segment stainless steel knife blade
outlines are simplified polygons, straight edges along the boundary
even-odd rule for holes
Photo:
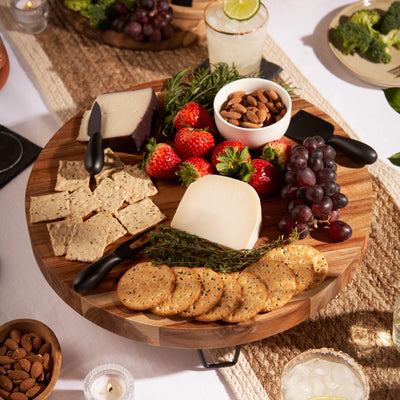
[[[95,174],[99,173],[102,169],[104,165],[104,152],[101,133],[101,124],[102,114],[100,106],[96,100],[93,106],[89,119],[88,126],[88,132],[89,140],[85,154],[84,160],[84,164],[87,171],[91,174]]]

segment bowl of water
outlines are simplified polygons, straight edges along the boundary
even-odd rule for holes
[[[281,400],[313,400],[324,399],[357,400],[367,400],[369,396],[369,387],[367,379],[361,367],[355,360],[345,353],[333,349],[321,348],[306,351],[298,355],[288,362],[285,366],[281,376]]]

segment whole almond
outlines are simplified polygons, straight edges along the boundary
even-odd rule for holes
[[[0,378],[0,388],[8,392],[11,392],[13,388],[13,384],[10,378],[4,375],[1,375]]]
[[[4,356],[5,355],[7,351],[7,347],[3,344],[0,348],[0,356]]]
[[[9,399],[10,392],[9,394],[9,392],[4,390],[0,388],[0,396],[5,399]]]
[[[42,375],[43,371],[43,366],[41,362],[36,361],[32,364],[31,368],[31,372],[30,370],[31,377],[35,379],[40,377]]]
[[[32,336],[32,350],[36,352],[40,351],[39,350],[42,346],[44,342],[43,338],[35,334],[31,334]]]
[[[18,360],[24,358],[26,355],[26,350],[23,348],[19,348],[14,351],[13,350],[12,358],[15,358],[13,359]]]
[[[25,358],[23,358],[18,361],[18,362],[22,369],[23,370],[29,373],[31,368],[31,362]]]
[[[51,353],[45,353],[43,356],[43,367],[44,371],[48,371],[52,369],[52,358],[50,354]]]
[[[28,399],[27,395],[21,392],[14,392],[10,394],[10,400],[28,400]]]
[[[32,339],[30,335],[28,334],[24,334],[21,338],[21,345],[25,350],[28,354],[32,349]]]
[[[10,364],[15,362],[15,360],[8,356],[4,355],[2,356],[0,356],[0,365]]]
[[[28,354],[25,358],[28,360],[32,363],[36,361],[40,362],[41,364],[43,361],[43,356],[39,354]]]
[[[20,389],[22,392],[26,392],[35,385],[36,381],[34,378],[28,378],[24,380],[23,380],[20,385]]]
[[[17,329],[11,329],[10,333],[9,335],[11,339],[12,339],[19,344],[21,340],[22,335],[20,331]]]
[[[7,338],[4,342],[8,349],[12,351],[16,350],[19,346],[17,342],[14,340],[10,338]]]
[[[47,342],[43,344],[38,351],[39,352],[37,353],[42,355],[46,353],[49,353],[51,349],[51,345],[50,342]]]
[[[26,394],[29,398],[33,398],[35,397],[43,390],[44,386],[37,384],[36,384],[26,392]]]
[[[7,373],[9,378],[13,380],[23,380],[27,378],[29,378],[29,374],[25,371],[21,370],[8,370]]]

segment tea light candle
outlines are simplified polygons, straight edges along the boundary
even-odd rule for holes
[[[134,380],[130,372],[125,368],[119,365],[113,364],[105,364],[100,366],[99,366],[89,372],[84,381],[84,392],[87,400],[132,400],[134,397]]]
[[[41,32],[45,30],[47,26],[48,9],[48,5],[47,0],[11,0],[11,9],[14,17],[17,22],[22,30],[27,33],[36,34]]]

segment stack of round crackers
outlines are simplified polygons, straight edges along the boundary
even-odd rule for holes
[[[328,270],[328,264],[324,256],[316,249],[307,245],[293,244],[271,250],[258,261],[241,271],[228,274],[219,273],[207,268],[170,267],[166,265],[155,265],[150,262],[144,262],[131,267],[120,279],[117,289],[118,298],[128,309],[140,311],[146,310],[163,317],[176,316],[191,318],[203,322],[223,321],[229,323],[237,323],[247,321],[261,312],[269,312],[285,305],[294,295],[317,286],[324,281]]]

